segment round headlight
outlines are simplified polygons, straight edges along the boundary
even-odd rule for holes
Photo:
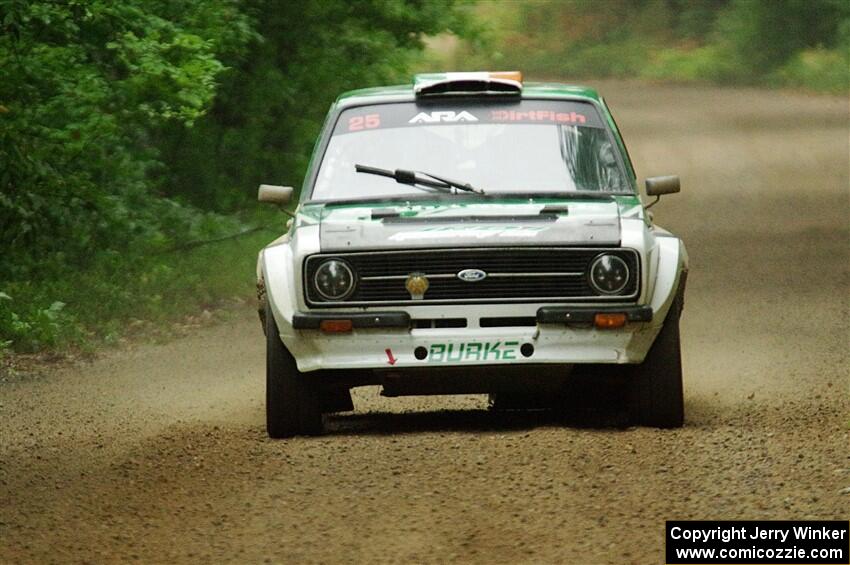
[[[354,289],[355,283],[355,277],[353,271],[347,263],[341,260],[335,259],[331,259],[325,261],[319,266],[314,275],[313,280],[314,285],[318,293],[325,299],[334,301],[341,300],[349,296]]]
[[[590,268],[589,279],[592,286],[596,291],[602,294],[611,295],[620,293],[627,285],[630,278],[630,274],[628,266],[625,261],[616,255],[607,254],[603,254],[596,257],[592,263]]]

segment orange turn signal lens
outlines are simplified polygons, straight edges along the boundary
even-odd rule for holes
[[[620,328],[626,324],[627,318],[625,313],[597,313],[594,319],[594,323],[597,328],[604,329]]]
[[[338,333],[351,331],[353,325],[352,320],[340,319],[339,320],[333,319],[328,319],[326,320],[322,320],[319,325],[320,330],[327,333]]]

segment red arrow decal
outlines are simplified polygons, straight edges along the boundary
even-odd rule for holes
[[[385,351],[387,355],[388,359],[388,362],[391,366],[395,364],[397,360],[398,359],[393,356],[391,349],[387,348]]]

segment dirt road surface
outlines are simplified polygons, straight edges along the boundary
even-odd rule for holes
[[[850,337],[847,333],[850,259],[847,100],[779,92],[605,83],[600,84],[617,116],[640,175],[681,174],[684,193],[666,198],[654,209],[658,222],[684,237],[692,259],[683,326],[687,422],[683,430],[601,429],[564,425],[539,414],[490,414],[482,397],[382,399],[374,388],[357,391],[355,414],[335,416],[323,437],[273,441],[266,438],[263,420],[263,339],[253,312],[247,307],[233,319],[166,344],[140,345],[109,352],[93,363],[30,375],[7,376],[0,389],[0,563],[93,562],[310,562],[661,563],[665,519],[848,519],[850,511]]]

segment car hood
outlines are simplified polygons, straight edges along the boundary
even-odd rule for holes
[[[615,200],[566,199],[503,200],[480,202],[422,202],[351,204],[325,204],[319,216],[321,248],[323,252],[381,249],[455,247],[459,246],[568,245],[618,245],[620,241],[619,205]]]

